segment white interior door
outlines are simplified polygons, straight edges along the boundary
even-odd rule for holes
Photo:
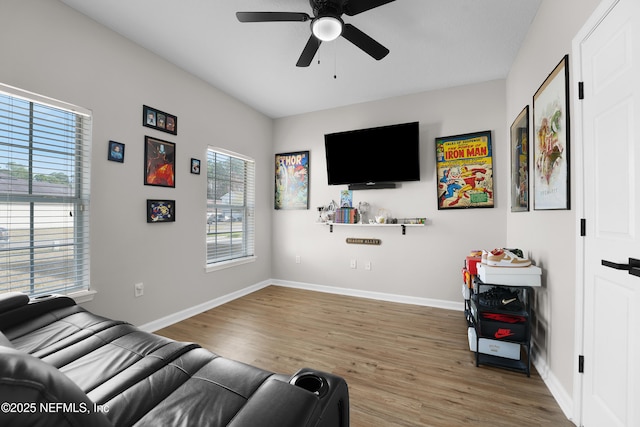
[[[640,0],[620,0],[595,27],[581,45],[581,67],[584,90],[582,129],[584,157],[584,202],[587,231],[584,243],[584,366],[582,416],[583,425],[587,427],[614,426],[640,426],[640,277],[632,275],[627,271],[604,266],[602,259],[617,264],[627,264],[630,257],[640,258],[640,198],[637,171],[640,160]]]

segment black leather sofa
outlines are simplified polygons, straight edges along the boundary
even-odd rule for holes
[[[95,315],[76,305],[72,299],[62,296],[50,296],[34,299],[18,293],[0,294],[0,426],[140,426],[319,427],[345,427],[349,425],[348,389],[344,380],[338,376],[305,368],[291,376],[280,375],[216,355],[195,344],[178,342],[143,331],[129,324]]]

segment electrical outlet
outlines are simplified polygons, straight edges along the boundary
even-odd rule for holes
[[[370,271],[371,269],[371,262],[369,261],[368,260],[365,264],[365,270]]]
[[[296,264],[300,264],[301,263],[301,259],[300,255],[296,255],[295,258],[295,262]]]
[[[350,262],[350,268],[352,269],[356,269],[357,267],[357,261],[354,259],[353,258]]]
[[[134,284],[134,293],[135,297],[138,297],[143,296],[144,292],[144,287],[143,283],[136,283],[138,284]]]

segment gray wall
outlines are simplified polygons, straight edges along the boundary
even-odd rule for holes
[[[508,177],[508,158],[504,155],[508,139],[504,129],[505,113],[504,109],[505,83],[501,80],[479,84],[406,96],[280,119],[275,121],[274,142],[276,152],[310,150],[310,203],[312,208],[308,211],[274,211],[273,216],[273,242],[273,273],[276,278],[368,292],[376,292],[429,300],[440,305],[454,301],[461,305],[461,267],[470,250],[506,245],[506,185]],[[363,190],[354,192],[354,205],[361,201],[371,203],[373,215],[382,207],[394,217],[427,217],[431,221],[423,228],[409,228],[404,236],[395,228],[375,228],[335,227],[333,234],[325,227],[315,224],[317,213],[315,207],[328,204],[332,200],[339,202],[340,192],[348,186],[328,186],[324,153],[324,133],[335,132],[412,121],[420,121],[421,181],[402,183],[399,188],[384,190]],[[438,211],[434,138],[486,130],[492,131],[494,156],[494,178],[496,207],[492,209],[450,210]],[[366,237],[382,239],[382,246],[347,245],[345,237]],[[389,162],[403,162],[402,153],[396,153],[389,146]],[[350,259],[357,259],[357,269],[350,269]],[[365,262],[371,262],[371,270],[364,270]],[[294,263],[296,255],[301,256],[301,264]]]
[[[268,279],[271,275],[270,230],[271,198],[272,120],[253,110],[57,1],[45,0],[1,0],[0,13],[0,82],[84,107],[93,111],[93,140],[91,222],[91,285],[98,293],[88,308],[104,315],[142,324],[219,297]],[[207,144],[244,154],[256,159],[257,189],[257,262],[205,274],[206,176],[189,174],[190,157],[200,158],[205,165]],[[145,134],[176,143],[176,189],[143,186],[143,159]],[[141,125],[143,103],[178,116],[178,136],[146,128]],[[147,224],[145,215],[147,198],[176,199],[176,222],[168,224]],[[114,140],[125,144],[125,164],[106,161],[108,140]],[[142,281],[145,286],[145,296],[135,299],[133,285]]]
[[[543,289],[537,292],[537,302],[538,324],[535,333],[538,337],[538,353],[549,372],[542,372],[565,412],[572,413],[573,378],[577,371],[576,367],[577,355],[574,351],[576,271],[579,266],[576,256],[576,241],[579,229],[579,218],[575,208],[576,204],[575,183],[578,178],[574,173],[577,160],[574,155],[571,159],[571,211],[533,211],[526,213],[507,213],[507,233],[509,245],[520,245],[529,249],[533,260],[543,268]],[[571,41],[600,2],[597,0],[544,0],[507,78],[506,97],[507,125],[509,126],[525,105],[530,105],[532,115],[532,98],[537,89],[566,53],[571,55]],[[571,99],[575,102],[577,82],[573,81],[570,56],[569,61]],[[575,138],[570,144],[580,144]],[[531,132],[530,141],[535,143]],[[534,168],[530,163],[530,174]]]

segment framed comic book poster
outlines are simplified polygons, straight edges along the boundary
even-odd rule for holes
[[[309,151],[301,151],[299,152],[284,153],[275,155],[275,184],[274,207],[276,210],[287,209],[309,209]]]
[[[518,212],[529,211],[529,110],[529,106],[526,106],[519,114],[512,124],[510,129],[511,137],[511,212]]]
[[[471,208],[494,208],[493,172],[491,131],[480,132],[436,138],[436,157],[438,209]]]
[[[534,210],[570,210],[569,155],[569,86],[568,55],[565,55],[536,92],[533,98],[533,136],[535,141],[534,160]]]

